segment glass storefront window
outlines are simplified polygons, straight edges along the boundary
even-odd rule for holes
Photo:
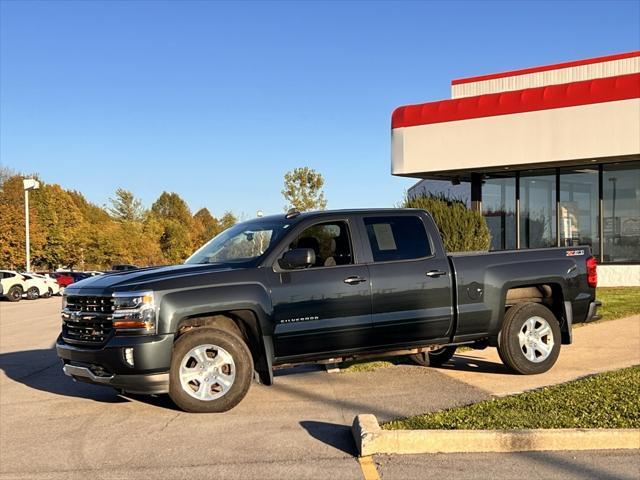
[[[598,234],[599,212],[598,177],[598,169],[591,167],[563,169],[560,172],[560,200],[558,214],[560,218],[559,225],[560,245],[565,247],[583,245],[590,245],[593,254],[597,256],[599,252],[599,238]]]
[[[538,171],[523,172],[520,178],[520,248],[536,248],[551,247],[556,245],[556,178],[555,171],[542,170]]]
[[[640,261],[640,162],[633,161],[616,164],[603,165],[603,235],[604,239],[603,262],[615,263],[636,262]]]
[[[491,250],[516,249],[516,232],[515,213],[516,209],[515,184],[515,176],[487,176],[482,183],[482,202],[483,214],[485,218],[491,234]]]

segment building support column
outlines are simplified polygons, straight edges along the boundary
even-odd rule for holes
[[[471,210],[476,211],[482,213],[482,174],[472,173],[471,176]]]

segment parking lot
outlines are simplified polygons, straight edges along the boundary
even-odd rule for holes
[[[442,370],[402,365],[367,372],[330,374],[315,366],[278,371],[274,387],[253,385],[246,399],[236,408],[224,414],[197,415],[179,412],[166,397],[123,397],[108,388],[76,383],[63,375],[53,345],[59,329],[59,297],[14,303],[0,302],[0,465],[2,478],[164,478],[208,477],[213,478],[364,478],[356,456],[350,429],[354,414],[373,413],[382,421],[468,403],[490,397],[489,392]],[[528,470],[532,468],[552,478],[564,478],[572,472],[579,478],[604,475],[614,478],[635,478],[638,471],[637,453],[601,452],[597,454],[512,455],[511,462]],[[442,474],[457,465],[484,463],[489,467],[505,461],[502,455],[376,457],[382,478],[426,478],[426,471]],[[464,478],[482,478],[482,469],[466,468]],[[480,367],[489,373],[497,368],[495,364]],[[513,465],[504,478],[514,474]]]

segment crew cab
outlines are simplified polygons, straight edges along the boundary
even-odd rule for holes
[[[271,385],[275,366],[387,354],[408,354],[421,365],[440,364],[449,360],[460,344],[476,348],[497,347],[504,364],[519,375],[546,372],[556,362],[562,344],[572,343],[572,325],[597,318],[596,264],[588,246],[493,252],[446,254],[436,225],[427,211],[408,209],[380,209],[290,213],[251,220],[231,227],[197,250],[183,265],[135,270],[97,276],[67,286],[63,299],[62,331],[55,345],[65,373],[75,379],[110,386],[124,392],[150,394],[168,393],[179,407],[190,412],[221,412],[236,406],[246,394],[254,378]]]

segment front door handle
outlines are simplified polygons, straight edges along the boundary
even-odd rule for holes
[[[443,275],[447,275],[445,271],[437,270],[432,270],[425,273],[428,277],[432,277],[436,278]]]
[[[368,281],[366,280],[368,279],[357,276],[351,276],[344,279],[344,283],[351,284],[349,285],[354,285]]]

